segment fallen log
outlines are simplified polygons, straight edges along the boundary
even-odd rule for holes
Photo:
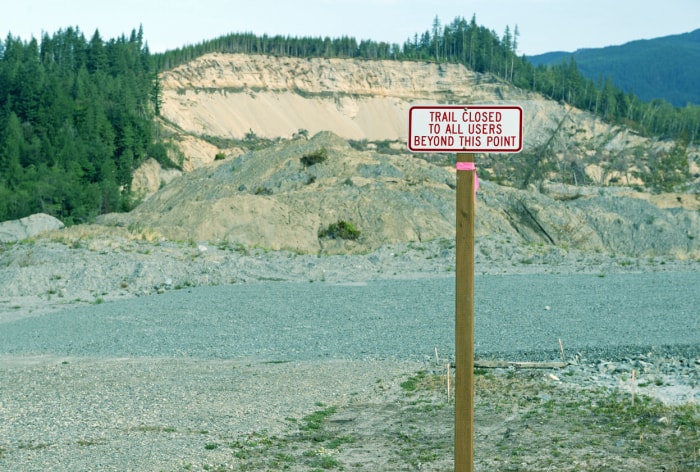
[[[566,367],[569,363],[558,361],[550,362],[510,361],[484,360],[474,360],[474,368],[510,368],[535,369],[543,369],[562,368]]]

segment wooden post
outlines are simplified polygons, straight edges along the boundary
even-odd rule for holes
[[[458,170],[456,180],[456,306],[455,333],[455,367],[456,371],[455,388],[455,433],[454,468],[455,472],[473,472],[474,464],[474,291],[474,219],[475,197],[475,170]],[[460,162],[474,163],[474,154],[460,153],[457,155],[458,169]]]

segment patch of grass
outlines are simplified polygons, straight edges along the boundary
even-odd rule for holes
[[[333,452],[325,449],[324,447],[316,451],[309,451],[304,455],[309,458],[307,465],[314,468],[316,468],[311,470],[328,470],[342,468],[340,461],[332,456]]]
[[[340,220],[335,223],[330,224],[328,227],[319,231],[318,236],[320,238],[334,239],[355,240],[360,239],[361,231],[357,229],[353,223],[348,221]]]
[[[413,393],[423,391],[437,391],[446,388],[446,379],[443,375],[431,374],[424,370],[420,370],[415,374],[399,385],[406,393]]]
[[[441,456],[445,454],[445,449],[449,447],[449,443],[432,438],[423,431],[417,428],[417,430],[409,433],[398,433],[396,436],[396,444],[399,448],[398,455],[405,463],[417,468],[421,468],[423,464],[435,461]]]
[[[303,431],[317,430],[321,429],[323,423],[326,418],[336,413],[337,409],[333,406],[316,411],[302,418],[302,424],[299,428]]]
[[[268,281],[275,282],[286,281],[287,279],[279,277],[268,277],[262,276],[264,277],[258,277],[257,279],[260,281]]]
[[[234,243],[229,241],[223,240],[225,241],[220,241],[217,245],[217,249],[224,251],[230,251],[237,252],[241,254],[248,255],[249,253],[248,249],[243,243],[239,242]]]
[[[76,442],[77,445],[86,447],[89,446],[101,445],[106,444],[106,440],[102,439],[81,439],[77,441]]]
[[[51,446],[51,444],[47,443],[36,443],[32,441],[28,443],[19,445],[17,449],[34,450],[39,450],[47,448]]]
[[[419,371],[415,376],[409,377],[409,379],[399,384],[401,388],[408,392],[413,392],[417,390],[419,382],[426,377],[426,371]]]
[[[319,402],[316,406],[321,408],[299,419],[293,418],[284,419],[294,431],[282,437],[268,435],[265,431],[252,433],[245,437],[230,443],[229,447],[233,450],[233,455],[239,462],[240,470],[288,470],[292,465],[301,466],[306,470],[320,470],[343,469],[342,461],[337,456],[341,450],[342,445],[352,443],[357,440],[354,436],[328,429],[328,419],[338,411],[336,406],[327,406]]]

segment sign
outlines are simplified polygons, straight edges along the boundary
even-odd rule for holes
[[[476,191],[478,184],[473,153],[517,153],[523,149],[523,112],[520,106],[453,106],[414,106],[409,109],[408,149],[413,152],[456,152],[456,253],[455,276],[455,405],[454,472],[474,472],[474,251],[474,224]]]
[[[456,105],[448,106],[414,106],[409,109],[408,149],[413,152],[497,153],[519,153],[523,147],[523,112],[520,106]]]

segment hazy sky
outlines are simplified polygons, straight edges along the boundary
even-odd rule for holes
[[[536,54],[558,50],[573,51],[577,49],[622,44],[631,40],[651,38],[687,32],[700,28],[700,0],[382,0],[170,0],[166,1],[122,0],[103,2],[96,0],[22,0],[7,3],[0,8],[0,37],[4,40],[9,32],[27,41],[33,36],[40,40],[42,32],[52,33],[70,26],[78,26],[88,39],[98,28],[103,39],[111,39],[123,33],[127,35],[141,24],[151,52],[159,52],[234,32],[252,32],[257,34],[303,36],[353,36],[359,40],[368,39],[402,44],[405,40],[430,29],[436,14],[444,25],[460,15],[469,21],[474,13],[478,23],[502,35],[506,26],[519,26],[519,54]]]

